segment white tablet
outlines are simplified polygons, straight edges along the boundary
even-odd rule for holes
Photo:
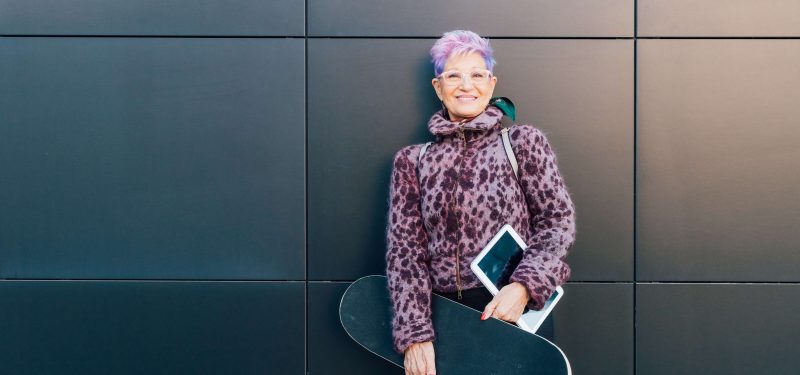
[[[505,224],[471,263],[471,269],[492,294],[496,295],[502,287],[508,284],[511,275],[522,258],[523,250],[527,247],[519,235],[510,225]],[[519,327],[531,333],[535,333],[560,299],[563,294],[563,290],[559,285],[541,310],[526,310],[517,322]]]

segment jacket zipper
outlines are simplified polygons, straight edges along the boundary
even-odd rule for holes
[[[460,256],[459,251],[461,238],[460,221],[458,218],[457,212],[455,212],[457,221],[457,234],[458,232],[455,256],[456,275],[457,295],[458,300],[462,300],[462,291],[460,275]],[[463,143],[462,153],[457,178],[460,179],[461,174],[463,171],[464,159],[466,155],[467,142],[466,142],[464,126],[464,119],[459,124],[459,136]],[[455,190],[458,190],[459,181],[457,179],[455,186],[456,186]],[[457,194],[454,194],[453,200],[457,203]],[[456,206],[454,203],[454,211]]]

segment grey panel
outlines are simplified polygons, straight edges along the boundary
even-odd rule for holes
[[[57,35],[257,35],[261,36],[280,35],[302,36],[304,32],[304,3],[300,1],[285,0],[271,1],[245,0],[173,0],[169,1],[149,0],[130,1],[84,0],[61,1],[57,0],[0,0],[0,34]]]
[[[342,328],[338,313],[341,296],[350,283],[311,282],[308,287],[308,375],[356,374],[390,374],[403,375],[404,371],[391,363],[371,353],[352,340]]]
[[[555,328],[555,342],[569,358],[574,374],[633,374],[634,363],[633,358],[634,345],[633,340],[633,285],[628,283],[568,283],[563,286],[565,293],[558,305],[553,309]]]
[[[302,279],[304,275],[304,44],[302,40],[151,38],[3,38],[0,43],[0,150],[0,248],[0,278],[247,278]]]
[[[633,0],[613,0],[598,2],[589,2],[577,0],[550,1],[544,0],[518,1],[508,0],[490,1],[403,1],[380,0],[308,0],[309,36],[441,36],[445,31],[467,28],[485,36],[633,36],[634,4]]]
[[[391,164],[394,153],[406,144],[422,142],[430,136],[426,127],[427,119],[438,104],[428,77],[432,74],[425,56],[425,48],[431,43],[426,40],[372,40],[310,39],[308,43],[308,254],[308,275],[311,280],[351,280],[367,274],[380,274],[384,272],[386,213]]]
[[[299,374],[304,372],[304,283],[238,282],[175,282],[1,281],[0,289],[0,359],[5,374],[242,374],[268,373]]]
[[[431,139],[425,124],[439,103],[430,84],[432,69],[427,56],[430,40],[311,39],[309,46],[309,277],[318,280],[343,280],[384,272],[386,199],[392,155],[404,145]],[[518,122],[532,123],[547,133],[559,156],[559,165],[576,203],[578,239],[568,260],[573,267],[573,280],[628,280],[632,279],[633,109],[632,40],[499,40],[495,42],[498,82],[495,94],[512,97],[519,110]]]
[[[800,129],[797,125],[800,112],[796,99],[800,92],[800,40],[644,40],[639,42],[639,72],[637,229],[638,273],[640,280],[735,281],[798,281],[800,231],[795,230],[800,210],[800,175],[793,173],[800,169]]]
[[[708,0],[704,1],[682,0],[661,1],[657,0],[638,0],[638,36],[800,36],[800,23],[797,18],[800,13],[800,1],[794,0],[772,1],[748,0]]]
[[[558,165],[575,204],[577,233],[576,241],[567,260],[572,268],[572,281],[631,281],[633,275],[633,42],[629,40],[500,40],[494,42],[498,64],[495,72],[499,78],[494,94],[511,98],[517,106],[517,123],[529,123],[544,131],[557,155]]]
[[[797,339],[800,335],[800,327],[797,323],[797,312],[800,308],[800,285],[694,284],[659,284],[645,285],[639,284],[636,291],[637,315],[636,346],[637,372],[644,374],[796,374],[800,363]]]

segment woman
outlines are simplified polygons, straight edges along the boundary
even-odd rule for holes
[[[387,274],[394,313],[392,324],[395,350],[405,355],[406,374],[435,374],[434,329],[431,321],[430,296],[431,290],[484,311],[482,319],[493,317],[511,322],[517,321],[525,308],[540,310],[555,288],[568,280],[571,270],[564,260],[575,236],[575,219],[574,206],[556,165],[556,157],[543,132],[529,125],[516,125],[510,131],[512,147],[519,164],[519,178],[515,177],[500,138],[502,111],[489,103],[498,78],[490,72],[495,64],[488,41],[469,31],[456,30],[444,34],[430,49],[435,75],[431,83],[444,107],[430,118],[427,126],[436,139],[419,160],[421,145],[406,146],[396,153],[393,163],[387,233]],[[469,264],[502,226],[509,223],[529,245],[508,284],[493,299],[469,268]]]

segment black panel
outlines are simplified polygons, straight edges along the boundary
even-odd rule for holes
[[[517,122],[532,124],[545,132],[557,154],[559,168],[575,203],[577,235],[575,244],[567,260],[572,268],[572,281],[632,281],[633,274],[633,42],[627,40],[494,40],[498,79],[495,94],[512,98],[517,107]]]
[[[17,374],[246,374],[262,373],[299,374],[304,372],[304,285],[300,283],[238,282],[75,282],[0,281],[0,333],[0,358],[4,373]]]
[[[800,2],[796,1],[724,0],[707,0],[703,1],[681,0],[660,1],[656,0],[638,0],[638,35],[643,36],[794,36],[800,36],[800,23],[797,18],[800,13]]]
[[[352,280],[364,275],[384,273],[385,237],[387,202],[392,156],[403,146],[431,138],[425,124],[438,103],[430,82],[431,68],[425,54],[430,42],[426,40],[313,40],[309,41],[308,136],[308,228],[308,277],[317,280]]]
[[[795,374],[800,366],[796,339],[800,336],[800,327],[797,323],[797,312],[800,308],[800,285],[706,284],[639,284],[637,288],[637,321],[636,340],[637,372],[644,374]]]
[[[282,0],[274,1],[242,0],[175,0],[167,1],[151,0],[123,1],[73,0],[69,1],[49,0],[28,1],[24,0],[0,0],[0,34],[52,35],[258,35],[262,36],[277,35],[304,35],[304,5],[302,1]]]
[[[364,40],[330,39],[309,41],[309,274],[312,279],[346,280],[384,272],[386,199],[392,155],[404,145],[431,139],[425,124],[438,103],[430,83],[432,69],[427,52],[432,42],[427,40]],[[630,280],[632,276],[632,189],[632,112],[632,42],[615,40],[586,41],[574,40],[495,40],[498,82],[495,94],[511,97],[517,105],[520,122],[532,123],[546,132],[559,155],[559,164],[577,207],[578,239],[569,260],[573,268],[573,280]],[[357,72],[358,79],[342,72]]]
[[[567,283],[564,287],[564,295],[559,303],[553,310],[555,327],[555,342],[569,358],[574,374],[616,374],[620,375],[633,374],[634,363],[633,358],[633,284],[581,283]]]
[[[800,40],[644,40],[639,43],[638,179],[637,210],[638,271],[640,280],[706,281],[798,281],[800,231],[796,230],[800,209],[800,174],[794,173],[800,168],[800,129],[797,125],[800,113],[796,98],[800,96]]]
[[[0,142],[0,247],[3,253],[0,276],[15,278],[304,278],[304,69],[303,40],[150,38],[3,38],[0,42]]]
[[[371,353],[351,339],[341,326],[338,310],[342,294],[350,283],[313,282],[309,284],[308,297],[308,375],[317,375],[352,374],[356,373],[369,374],[392,374],[403,375],[404,371],[391,363]]]
[[[632,0],[614,0],[599,2],[589,2],[577,0],[550,1],[544,0],[516,1],[511,0],[485,1],[404,1],[382,0],[308,0],[309,36],[441,36],[445,31],[467,28],[485,36],[633,36],[634,5]]]

